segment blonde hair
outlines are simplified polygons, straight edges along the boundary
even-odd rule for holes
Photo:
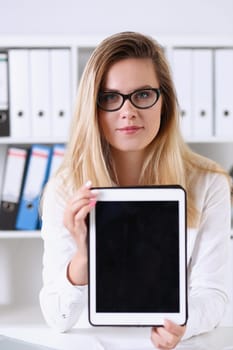
[[[152,38],[135,32],[123,32],[108,37],[95,49],[86,66],[81,79],[78,91],[74,116],[71,127],[71,134],[63,164],[59,170],[58,175],[63,173],[65,185],[72,185],[75,190],[86,181],[90,179],[95,187],[118,185],[114,170],[114,165],[111,155],[111,150],[105,139],[102,138],[98,120],[97,97],[107,73],[112,64],[120,60],[128,58],[148,58],[152,60],[161,91],[162,97],[161,123],[160,130],[148,148],[148,150],[140,176],[139,185],[179,184],[186,189],[188,202],[188,226],[196,226],[198,221],[198,212],[195,206],[195,199],[193,189],[193,181],[200,171],[224,172],[217,164],[193,152],[185,143],[180,133],[178,106],[175,90],[167,61],[165,57],[163,48]]]

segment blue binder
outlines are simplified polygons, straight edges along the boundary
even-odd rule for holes
[[[49,170],[51,158],[51,147],[43,145],[33,145],[31,148],[30,153],[24,186],[22,194],[20,201],[18,213],[16,221],[16,229],[23,230],[34,230],[40,228],[39,211],[39,206],[41,194],[48,177]]]

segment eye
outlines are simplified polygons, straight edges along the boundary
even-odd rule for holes
[[[99,100],[100,102],[106,104],[106,103],[110,104],[108,103],[113,103],[117,102],[120,98],[118,94],[117,93],[107,92],[102,94],[101,93]]]
[[[141,100],[150,99],[152,95],[152,90],[142,90],[135,92],[134,97],[133,95],[134,99],[135,100]]]

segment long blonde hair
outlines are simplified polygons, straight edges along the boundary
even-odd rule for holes
[[[134,32],[123,32],[111,36],[106,39],[95,49],[86,66],[81,79],[78,91],[75,111],[71,127],[71,133],[64,161],[57,175],[63,173],[64,184],[71,184],[75,190],[86,181],[90,179],[95,187],[117,185],[117,180],[114,174],[114,167],[110,148],[106,141],[101,135],[98,119],[98,111],[96,101],[106,74],[112,64],[120,60],[128,58],[148,58],[152,60],[159,83],[162,95],[161,125],[158,133],[148,148],[148,150],[141,173],[139,185],[179,184],[186,189],[188,201],[188,226],[196,226],[198,221],[198,213],[196,209],[193,188],[194,177],[201,171],[224,172],[217,164],[193,152],[184,141],[180,133],[178,106],[176,94],[168,64],[162,47],[153,38]]]

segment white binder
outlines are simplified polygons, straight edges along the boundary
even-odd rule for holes
[[[2,195],[2,200],[14,203],[17,203],[19,200],[20,192],[22,184],[22,181],[25,165],[27,154],[27,150],[22,148],[14,147],[9,147],[7,155],[7,159],[5,171],[4,181]]]
[[[215,82],[215,102],[216,100],[215,109],[216,112],[215,116],[215,120],[216,136],[222,138],[228,137],[232,139],[233,133],[233,49],[216,49],[215,60],[215,76],[216,74]]]
[[[192,83],[193,89],[193,137],[211,137],[213,134],[213,93],[212,89],[213,85],[213,55],[212,50],[208,49],[194,49],[193,52],[193,79]]]
[[[4,110],[8,109],[8,75],[7,77],[8,62],[7,53],[0,52],[0,110]]]
[[[192,136],[192,92],[191,88],[192,76],[192,50],[188,49],[175,49],[174,52],[172,62],[174,81],[177,93],[179,103],[181,111],[180,110],[181,116],[181,128],[183,135],[186,139]]]
[[[71,74],[70,49],[54,49],[50,51],[51,71],[51,102],[52,136],[61,139],[61,141],[66,141],[68,136],[69,128],[70,130],[71,110]]]
[[[65,152],[65,145],[61,144],[54,144],[52,148],[52,152],[50,166],[49,173],[49,177],[53,176],[56,172],[60,166],[63,160]]]
[[[30,81],[29,66],[29,57],[28,50],[20,49],[13,49],[9,51],[9,86],[10,108],[10,124],[11,136],[14,138],[23,139],[28,138],[31,134],[31,125],[30,102],[30,95],[31,89],[29,86]]]
[[[45,49],[33,49],[29,51],[30,59],[31,83],[31,88],[32,94],[31,98],[32,104],[32,136],[35,138],[51,137],[51,125],[50,102],[50,90],[51,92],[50,83],[50,78],[49,55],[49,50]]]

